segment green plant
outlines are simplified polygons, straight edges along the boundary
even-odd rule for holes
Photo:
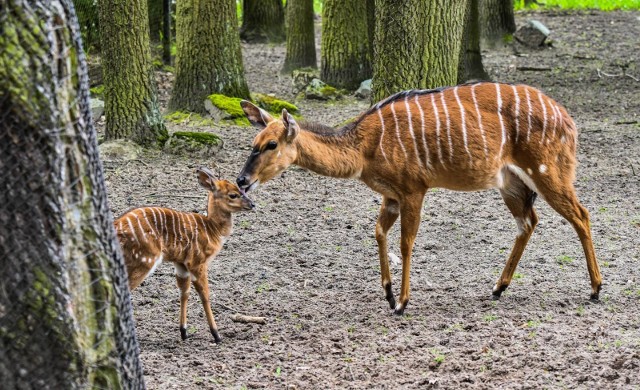
[[[275,371],[275,377],[280,377],[281,373],[281,368],[282,367],[278,366]]]
[[[498,317],[496,315],[492,314],[488,314],[483,317],[483,320],[487,322],[491,322],[497,319]]]
[[[561,255],[556,258],[557,263],[561,265],[565,265],[572,264],[574,260],[572,257],[565,255]]]
[[[585,312],[585,307],[583,305],[579,305],[576,310],[576,314],[579,316],[583,316]]]

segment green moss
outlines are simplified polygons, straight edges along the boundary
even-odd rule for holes
[[[91,88],[90,87],[90,92],[92,96],[97,97],[101,97],[103,96],[105,87],[102,84]]]
[[[194,141],[205,145],[214,146],[218,145],[222,142],[221,138],[217,135],[209,133],[201,132],[174,132],[172,136],[176,138],[190,141]]]
[[[230,118],[244,117],[245,115],[240,105],[240,103],[243,99],[232,97],[228,97],[224,95],[214,94],[207,97],[207,98],[214,106],[228,114]]]
[[[272,96],[267,95],[263,94],[256,93],[251,95],[253,99],[254,99],[258,106],[272,113],[277,115],[281,114],[283,109],[286,109],[289,113],[294,114],[298,113],[299,110],[297,106],[284,100],[278,99]]]
[[[320,91],[322,94],[327,96],[336,95],[338,94],[338,90],[335,88],[328,85],[321,87]]]
[[[196,126],[211,126],[215,123],[212,119],[206,118],[196,113],[180,111],[175,111],[175,112],[165,115],[164,119],[176,124]]]

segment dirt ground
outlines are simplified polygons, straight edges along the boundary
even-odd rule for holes
[[[381,197],[359,182],[325,178],[295,167],[253,193],[258,210],[237,215],[235,231],[209,269],[213,306],[223,343],[216,346],[208,330],[199,299],[193,291],[189,304],[189,332],[194,335],[183,343],[178,332],[179,295],[172,266],[164,264],[132,296],[146,382],[150,389],[234,388],[640,388],[640,81],[640,12],[518,13],[518,26],[535,17],[550,28],[553,47],[540,51],[510,48],[485,52],[485,64],[494,80],[534,85],[567,107],[580,128],[577,189],[582,203],[590,210],[596,252],[604,279],[600,302],[589,302],[590,286],[582,249],[574,229],[540,199],[536,204],[541,219],[517,270],[515,280],[499,301],[491,301],[490,293],[517,233],[516,225],[497,191],[463,193],[432,189],[426,199],[411,272],[412,297],[404,316],[392,316],[381,287],[374,228]],[[148,152],[142,160],[123,163],[105,161],[110,203],[115,216],[136,205],[161,205],[185,211],[204,212],[206,195],[198,185],[194,170],[199,165],[215,167],[227,178],[235,179],[248,155],[255,129],[229,126],[199,129],[220,134],[226,143],[220,154],[202,159]],[[290,78],[277,74],[284,60],[284,45],[244,45],[244,58],[250,90],[293,99]],[[338,103],[298,102],[306,118],[334,126],[368,108],[368,103],[350,97]],[[235,312],[268,317],[267,325],[238,324],[228,318]],[[399,255],[399,225],[390,233],[390,251]],[[400,268],[392,269],[396,296],[399,290]],[[164,101],[169,91],[161,90]]]

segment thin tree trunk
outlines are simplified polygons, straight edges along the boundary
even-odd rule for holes
[[[363,80],[371,78],[372,70],[369,43],[367,15],[367,2],[360,0],[325,0],[323,4],[322,31],[321,58],[321,79],[334,87],[349,89],[356,89]]]
[[[250,99],[248,87],[245,80],[238,29],[235,0],[180,0],[177,5],[177,36],[176,77],[169,106],[171,110],[183,110],[204,113],[204,101],[207,96],[213,93],[242,98]]]
[[[162,42],[163,52],[162,56],[164,65],[171,65],[171,4],[171,0],[162,0],[163,23],[162,24]]]
[[[106,125],[105,139],[129,139],[144,145],[154,145],[167,134],[159,108],[156,92],[157,88],[151,60],[146,0],[99,0],[102,47],[102,63],[103,71]]]
[[[0,374],[3,389],[45,388],[58,389],[93,388],[144,388],[125,269],[113,228],[89,105],[87,69],[76,18],[70,0],[44,0],[36,1],[4,0],[0,37],[0,150],[0,322]]]
[[[373,63],[374,53],[375,28],[375,0],[366,0],[367,14],[367,28],[368,32],[370,57]]]
[[[473,80],[489,80],[490,78],[483,66],[480,48],[478,0],[468,0],[467,8],[465,16],[463,39],[463,43],[461,49],[460,59],[458,73],[458,84]]]
[[[418,0],[409,0],[402,2],[394,0],[376,0],[376,23],[374,51],[373,103],[398,91],[409,89],[422,89],[457,84],[458,67],[464,29],[464,20],[467,0],[440,0],[429,2]],[[447,21],[445,30],[442,21]]]
[[[259,42],[270,42],[277,43],[285,41],[285,31],[284,10],[282,0],[243,0],[243,20],[240,32],[240,38],[246,41],[254,43]]]
[[[514,12],[514,5],[513,0],[480,0],[479,5],[480,27],[482,40],[484,45],[491,47],[508,41],[508,37],[515,32],[516,28]]]
[[[164,0],[147,0],[148,13],[149,27],[149,33],[150,41],[154,43],[159,43],[161,40],[161,35],[163,16],[162,14],[163,10],[163,4]]]
[[[286,9],[287,39],[287,49],[283,72],[289,72],[294,69],[306,67],[316,68],[317,64],[315,42],[314,20],[313,11],[313,0],[288,0]]]

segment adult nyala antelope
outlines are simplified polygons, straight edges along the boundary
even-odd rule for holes
[[[197,172],[200,185],[209,191],[207,217],[194,213],[179,212],[168,208],[152,207],[137,208],[126,213],[115,221],[116,232],[124,254],[129,280],[129,286],[132,291],[164,261],[173,262],[178,286],[181,292],[180,303],[180,331],[182,339],[186,339],[187,302],[192,282],[202,302],[210,330],[216,342],[221,341],[210,305],[208,283],[208,264],[217,254],[232,231],[232,214],[244,210],[254,209],[254,203],[234,184],[226,180],[215,180],[212,172],[206,168],[200,168]]]
[[[516,220],[519,232],[505,267],[493,290],[493,296],[496,300],[508,286],[525,247],[538,221],[533,205],[537,194],[541,195],[553,208],[571,223],[578,234],[584,250],[591,282],[591,298],[597,300],[601,286],[601,278],[592,243],[588,212],[578,201],[573,184],[575,175],[577,132],[574,122],[563,107],[537,89],[527,86],[484,82],[430,90],[413,90],[398,93],[376,104],[352,123],[336,130],[316,124],[299,124],[284,109],[281,118],[276,120],[263,110],[246,101],[240,103],[249,120],[263,129],[254,139],[253,150],[237,180],[239,186],[248,191],[269,180],[293,163],[325,176],[359,179],[383,197],[376,228],[382,283],[388,302],[396,314],[402,314],[409,300],[409,280],[412,249],[419,225],[423,200],[428,188],[438,187],[461,191],[471,191],[498,188],[508,208]],[[397,306],[392,290],[387,249],[387,231],[401,215],[402,283]]]

